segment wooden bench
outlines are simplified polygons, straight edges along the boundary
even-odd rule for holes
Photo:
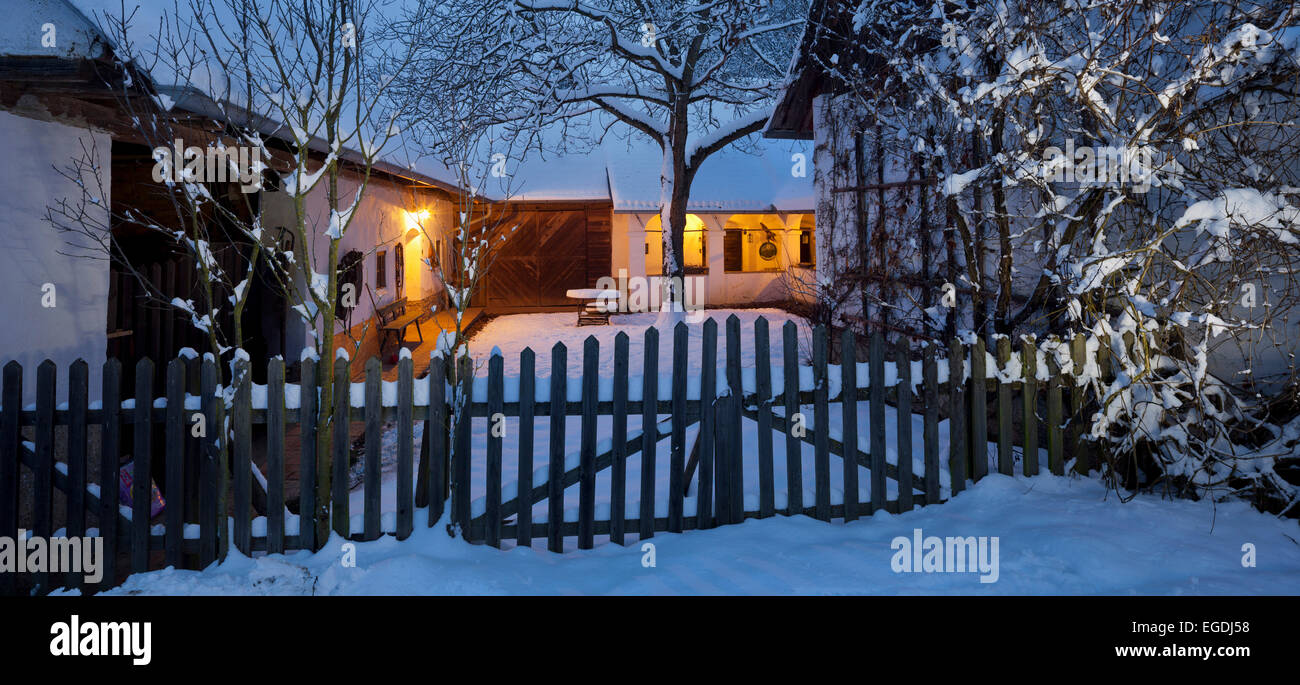
[[[424,300],[417,301],[413,303],[404,298],[383,306],[378,309],[376,314],[380,325],[380,350],[384,348],[385,338],[391,336],[396,338],[397,346],[400,347],[405,338],[407,328],[415,323],[421,344],[425,343],[418,324],[427,319],[432,315],[428,302]]]
[[[566,292],[567,297],[584,301],[578,313],[578,326],[593,325],[608,325],[610,312],[605,310],[606,300],[612,299],[616,302],[619,296],[619,291],[615,290],[589,289],[571,289]]]

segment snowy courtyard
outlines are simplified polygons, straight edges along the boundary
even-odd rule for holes
[[[110,594],[214,595],[519,594],[599,595],[608,594],[696,595],[701,594],[1115,594],[1119,595],[1300,594],[1300,550],[1295,523],[1259,513],[1243,503],[1172,501],[1145,494],[1125,504],[1095,480],[1045,475],[1030,478],[991,475],[948,503],[898,515],[879,514],[846,525],[780,516],[707,531],[655,535],[654,567],[644,567],[642,545],[632,535],[626,547],[607,544],[593,550],[552,554],[539,548],[503,550],[471,545],[449,537],[442,527],[417,526],[412,537],[402,543],[390,537],[355,545],[355,567],[345,566],[343,542],[335,536],[320,552],[246,558],[233,551],[225,563],[202,572],[169,569],[134,575]],[[981,583],[977,573],[894,573],[894,537],[912,538],[917,528],[927,536],[986,536],[999,538],[1000,565],[997,582]],[[1243,567],[1244,544],[1255,547],[1257,567]]]

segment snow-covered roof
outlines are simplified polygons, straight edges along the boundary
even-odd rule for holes
[[[693,180],[687,210],[697,212],[812,211],[815,206],[812,173],[812,143],[805,141],[771,141],[751,135],[745,143],[749,151],[732,146],[714,153],[703,162]],[[656,211],[660,205],[660,154],[658,149],[647,145],[632,152],[610,157],[609,174],[615,211]]]
[[[611,201],[616,212],[657,211],[661,202],[660,181],[662,158],[659,148],[650,142],[609,141],[588,152],[545,156],[530,154],[512,170],[509,199],[523,201]],[[786,141],[764,140],[755,135],[743,141],[742,147],[728,147],[706,158],[693,180],[688,210],[694,212],[812,211],[815,205],[812,177],[812,144],[808,141]]]
[[[101,57],[107,44],[93,22],[74,4],[66,0],[25,0],[6,3],[4,24],[0,31],[0,55],[31,57],[54,57],[80,59],[95,59]]]

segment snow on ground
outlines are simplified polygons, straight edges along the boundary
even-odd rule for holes
[[[883,514],[848,525],[781,516],[716,530],[655,537],[657,567],[643,568],[639,542],[622,548],[598,537],[595,551],[575,551],[576,539],[566,538],[566,555],[545,553],[542,539],[521,550],[508,540],[500,551],[449,538],[442,525],[430,530],[418,525],[411,541],[399,543],[391,537],[356,545],[357,567],[345,568],[340,562],[341,540],[335,539],[322,551],[251,559],[238,556],[206,572],[165,570],[132,577],[118,593],[458,594],[963,593],[1300,593],[1300,531],[1295,522],[1278,521],[1236,502],[1219,506],[1143,496],[1125,505],[1095,480],[1043,475],[1032,479],[992,476],[948,503],[898,516]],[[577,328],[573,314],[534,314],[495,318],[470,342],[473,355],[482,360],[496,347],[504,353],[507,376],[518,373],[518,353],[527,345],[536,350],[538,380],[549,375],[549,345],[562,340],[570,349],[570,374],[580,362],[582,339],[595,334],[601,342],[601,371],[610,374],[614,335],[627,331],[633,374],[643,365],[642,336],[655,315],[614,316],[615,325]],[[927,536],[998,536],[1001,563],[998,582],[981,585],[976,574],[895,574],[890,564],[895,536],[911,537],[917,527]],[[743,427],[746,510],[757,510],[757,424],[746,419]],[[510,418],[504,440],[503,495],[508,500],[517,490],[518,420]],[[747,332],[759,315],[769,318],[774,342],[787,319],[800,324],[801,347],[806,351],[808,328],[779,309],[735,311]],[[667,515],[668,439],[658,443],[655,478],[657,515]],[[544,418],[535,425],[534,485],[546,482],[549,424]],[[773,434],[776,508],[787,502],[784,434]],[[395,529],[395,472],[386,467],[382,492],[383,530]],[[639,508],[640,454],[628,457],[627,513],[634,517]],[[481,514],[486,486],[483,458],[472,463],[472,512]],[[813,451],[803,443],[800,456],[805,505],[813,502]],[[567,418],[566,466],[577,465],[580,417]],[[611,484],[608,469],[597,476],[597,516],[608,517]],[[887,462],[896,464],[897,414],[886,408]],[[913,473],[923,475],[921,417],[913,416]],[[832,502],[843,501],[843,462],[831,456]],[[693,376],[700,370],[700,326],[691,326],[689,365]],[[472,430],[473,454],[486,454],[487,420],[477,419]],[[859,447],[868,451],[870,418],[866,403],[859,403]],[[350,500],[353,530],[362,530],[363,488],[356,488]],[[1242,568],[1242,545],[1255,544],[1259,568]],[[671,336],[663,336],[660,351],[661,371],[671,371]],[[566,490],[565,520],[576,520],[576,486]],[[840,439],[841,406],[830,404],[831,436]],[[869,500],[870,471],[859,467],[859,499]],[[756,363],[751,336],[744,334],[742,357],[747,368]],[[390,458],[396,453],[396,431],[385,431],[382,452]],[[611,417],[600,417],[597,439],[608,441]],[[939,423],[939,454],[947,454],[947,421]],[[544,521],[548,512],[544,501],[533,508],[534,521]],[[688,516],[695,511],[695,482],[684,504]],[[946,468],[941,470],[942,497],[950,497]],[[629,434],[640,430],[640,416],[630,416]],[[772,364],[780,366],[780,347],[774,345]],[[722,322],[731,311],[709,312]],[[697,431],[693,426],[686,435],[688,449]],[[896,483],[889,481],[889,497],[896,498]]]
[[[599,369],[602,376],[612,377],[614,366],[614,341],[619,332],[629,336],[629,367],[631,375],[640,375],[644,365],[644,333],[658,319],[658,313],[613,315],[609,326],[576,326],[576,312],[555,313],[509,315],[492,319],[469,340],[470,353],[477,360],[485,363],[494,348],[499,348],[503,356],[504,372],[507,376],[519,374],[519,353],[527,346],[536,353],[536,372],[539,378],[550,377],[551,349],[559,341],[567,347],[567,364],[570,378],[580,376],[584,341],[592,335],[600,342]],[[743,309],[739,310],[707,310],[705,314],[718,324],[718,357],[720,364],[725,358],[725,321],[732,313],[739,319],[741,331],[741,362],[744,367],[754,367],[753,326],[760,315],[768,320],[771,342],[771,364],[778,367],[782,364],[781,327],[789,320],[799,327],[800,349],[804,357],[809,353],[811,332],[804,320],[780,309]],[[703,324],[688,324],[688,371],[697,376],[701,368]],[[671,373],[673,333],[669,330],[660,330],[658,370],[662,373]]]
[[[1251,510],[1246,504],[1172,501],[1145,494],[1125,504],[1094,479],[1043,475],[1032,478],[991,475],[948,503],[898,515],[880,514],[848,524],[779,516],[711,530],[655,536],[655,567],[643,567],[642,544],[631,537],[626,547],[608,544],[593,550],[553,554],[537,548],[498,550],[449,538],[442,525],[429,529],[417,524],[413,537],[401,543],[390,537],[355,545],[355,567],[343,566],[342,541],[336,537],[320,552],[245,558],[232,551],[228,561],[203,572],[167,569],[133,576],[109,594],[648,594],[660,595],[733,594],[1300,594],[1300,525]],[[894,573],[891,564],[894,537],[911,537],[917,527],[927,536],[995,536],[999,538],[997,582],[981,583],[977,573]],[[1242,567],[1243,544],[1255,545],[1258,567]]]

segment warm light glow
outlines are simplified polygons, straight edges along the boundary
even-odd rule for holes
[[[405,234],[405,240],[411,241],[419,237],[425,228],[424,224],[429,220],[431,213],[427,208],[415,211],[405,211],[407,221],[408,229]]]

